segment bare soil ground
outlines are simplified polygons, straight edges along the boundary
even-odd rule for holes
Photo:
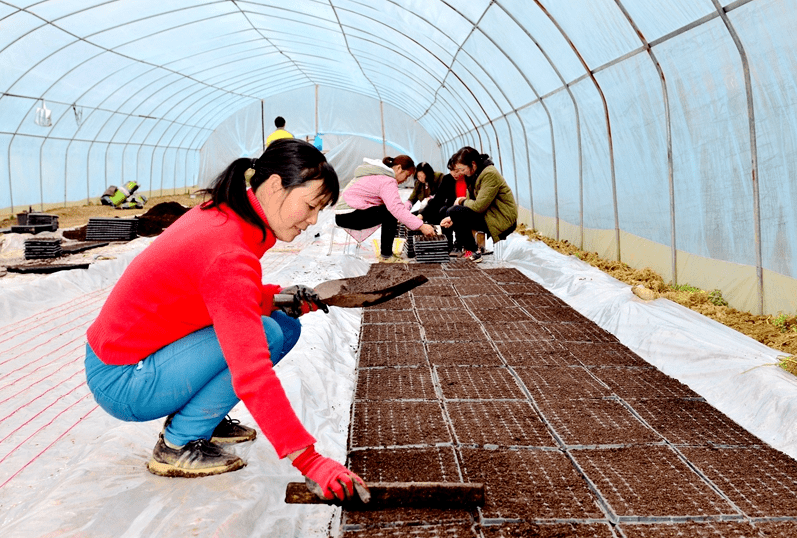
[[[633,286],[641,286],[649,290],[648,298],[665,298],[684,306],[738,331],[772,348],[790,355],[797,353],[797,316],[784,314],[778,316],[768,315],[756,315],[738,310],[727,305],[719,290],[702,290],[686,285],[674,286],[670,283],[665,283],[661,276],[649,268],[635,269],[622,262],[608,261],[600,258],[597,253],[582,251],[565,240],[557,241],[543,236],[536,231],[520,226],[518,232],[533,240],[543,241],[550,247],[566,255],[573,255],[619,280]],[[797,372],[792,361],[784,360],[782,366],[793,373]]]

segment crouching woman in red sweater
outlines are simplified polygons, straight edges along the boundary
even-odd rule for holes
[[[324,498],[347,498],[361,479],[342,465],[315,452],[315,440],[298,419],[275,372],[274,365],[296,344],[301,330],[299,315],[319,308],[329,311],[310,287],[262,284],[260,257],[279,240],[290,242],[316,221],[320,210],[336,203],[339,193],[338,175],[316,148],[301,140],[285,139],[272,142],[259,159],[238,159],[205,191],[209,199],[183,215],[133,260],[114,287],[95,322],[89,327],[85,361],[88,384],[98,404],[114,417],[127,421],[147,421],[168,416],[147,467],[152,473],[165,476],[196,477],[234,471],[246,463],[221,445],[254,439],[256,431],[224,417],[241,399],[281,459],[287,456],[301,473],[318,485]],[[294,304],[276,311],[272,302],[276,293],[294,294]]]

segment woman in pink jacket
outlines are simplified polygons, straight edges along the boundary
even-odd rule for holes
[[[380,261],[389,263],[402,261],[393,252],[392,247],[399,221],[411,230],[419,230],[425,235],[429,236],[435,233],[433,226],[424,223],[422,218],[412,214],[406,203],[402,201],[397,187],[412,176],[416,169],[413,161],[408,155],[400,155],[396,157],[385,157],[382,162],[367,160],[355,170],[354,177],[342,192],[335,210],[337,225],[345,229],[361,230],[381,225]]]
[[[239,470],[246,462],[224,446],[254,439],[257,431],[224,417],[242,400],[280,458],[287,457],[302,474],[319,487],[313,490],[326,498],[352,496],[355,482],[363,482],[343,465],[314,451],[315,438],[306,430],[295,413],[273,368],[297,342],[301,331],[300,315],[319,308],[329,310],[310,287],[263,284],[260,258],[279,240],[290,242],[316,221],[320,210],[338,200],[338,176],[319,151],[306,141],[282,139],[272,142],[259,159],[236,159],[206,191],[209,199],[188,211],[135,258],[115,285],[94,323],[88,328],[85,365],[88,385],[99,405],[112,416],[125,421],[148,421],[168,416],[146,468],[161,476],[199,477]],[[294,295],[293,305],[275,309],[273,302],[275,293]]]

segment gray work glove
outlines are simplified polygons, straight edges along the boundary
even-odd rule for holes
[[[279,295],[290,295],[294,298],[290,304],[277,306],[277,308],[281,310],[290,317],[298,318],[302,315],[313,311],[322,310],[326,313],[329,313],[329,308],[319,297],[313,288],[302,285],[294,285],[282,289]]]

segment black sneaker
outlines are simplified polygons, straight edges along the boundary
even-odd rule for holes
[[[471,251],[465,251],[464,256],[463,254],[463,259],[469,260],[475,263],[480,263],[482,260],[482,255],[480,252],[476,251],[475,252]]]
[[[211,438],[211,442],[219,444],[232,444],[255,440],[257,433],[255,429],[242,425],[238,419],[232,419],[228,414],[219,424],[215,429]]]
[[[219,445],[203,439],[191,441],[181,448],[173,449],[166,445],[163,436],[161,434],[158,441],[153,450],[152,458],[147,464],[147,470],[156,475],[170,477],[183,477],[190,478],[221,474],[227,472],[238,470],[247,464],[239,457],[222,449]]]

